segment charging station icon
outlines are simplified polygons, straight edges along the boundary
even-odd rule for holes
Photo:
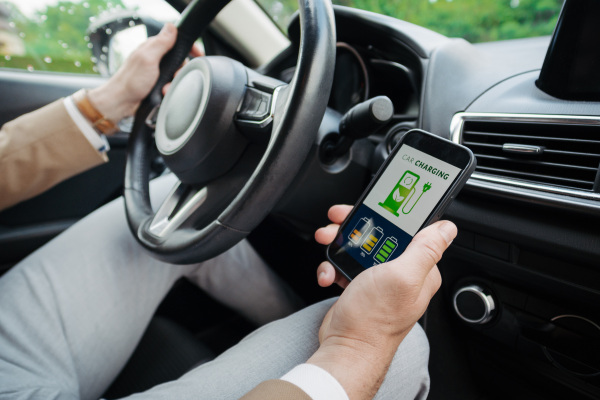
[[[409,214],[425,192],[431,188],[431,183],[428,182],[423,185],[423,189],[421,194],[408,210],[406,210],[407,207],[414,195],[416,191],[415,187],[420,178],[420,176],[409,170],[406,170],[396,185],[389,194],[384,202],[377,203],[383,208],[399,218],[399,211],[401,210],[403,214]]]

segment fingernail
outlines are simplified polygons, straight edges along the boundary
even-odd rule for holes
[[[457,234],[457,229],[456,227],[453,223],[445,221],[438,228],[440,233],[445,240],[448,246],[449,245],[450,245],[456,236]]]
[[[324,279],[326,274],[323,270],[322,273],[321,271],[318,275],[318,280]]]

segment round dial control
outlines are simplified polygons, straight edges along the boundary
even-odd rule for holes
[[[484,289],[477,285],[470,285],[458,289],[454,295],[453,300],[454,309],[459,317],[466,322],[473,324],[484,324],[488,322],[494,317],[496,308],[495,302],[492,296]]]

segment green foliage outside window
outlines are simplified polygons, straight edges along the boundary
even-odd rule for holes
[[[86,33],[90,20],[106,11],[124,8],[122,0],[61,0],[33,13],[25,14],[19,10],[19,1],[0,0],[0,67],[16,68],[33,70],[87,73],[95,73]],[[375,12],[412,22],[451,37],[462,37],[472,42],[479,42],[547,35],[552,34],[563,0],[334,0],[335,4],[345,5]],[[297,0],[257,0],[285,32],[290,17],[297,8]],[[20,46],[20,51],[11,52],[1,46],[3,38]]]
[[[27,15],[21,12],[17,6],[11,2],[4,2],[0,1],[0,6],[8,14],[4,26],[8,27],[4,33],[17,36],[24,46],[25,54],[15,54],[0,48],[0,67],[16,68],[40,71],[52,71],[86,73],[95,73],[91,55],[89,40],[86,36],[87,28],[93,18],[108,10],[124,8],[121,0],[99,0],[61,1],[49,6],[44,10],[38,10],[32,15]]]
[[[430,29],[450,37],[461,37],[473,43],[480,42],[549,35],[553,32],[563,0],[333,0],[333,3],[371,11],[404,20]],[[257,0],[285,32],[290,15],[297,9],[297,0]]]

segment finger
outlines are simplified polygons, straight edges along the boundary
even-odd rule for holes
[[[352,210],[353,206],[347,205],[334,205],[329,209],[328,213],[328,217],[333,223],[337,224],[341,224],[346,218]]]
[[[337,271],[330,262],[324,260],[319,266],[317,270],[317,279],[319,286],[324,287],[328,287],[335,283],[339,285],[340,287],[345,288],[348,286],[349,282],[346,278]]]
[[[171,84],[170,82],[166,84],[163,87],[162,92],[163,96],[166,95],[166,94],[170,88]],[[174,78],[177,77],[177,76],[183,67],[189,62],[187,58],[182,64],[180,68],[175,72],[174,77]]]
[[[339,225],[335,224],[331,224],[325,227],[319,229],[315,233],[315,240],[319,243],[325,245],[329,245],[335,238],[339,229]]]
[[[404,275],[409,276],[417,282],[424,282],[429,273],[440,260],[444,251],[445,251],[457,234],[457,228],[452,222],[446,221],[439,221],[435,223],[419,232],[413,239],[402,255],[388,264],[395,266],[401,266]]]
[[[162,89],[162,93],[164,97],[170,88],[171,84],[170,82],[166,84],[165,84]]]
[[[334,267],[328,262],[324,261],[318,266],[317,271],[317,281],[320,287],[328,287],[332,285],[335,281],[336,276]]]
[[[143,51],[146,52],[149,58],[157,57],[161,57],[165,54],[172,48],[175,43],[177,36],[177,29],[172,23],[168,23],[163,26],[159,34],[148,39],[140,48],[143,47]]]
[[[201,47],[196,43],[192,46],[191,52],[190,50],[190,55],[192,58],[196,57],[200,57],[205,55],[205,54]]]

